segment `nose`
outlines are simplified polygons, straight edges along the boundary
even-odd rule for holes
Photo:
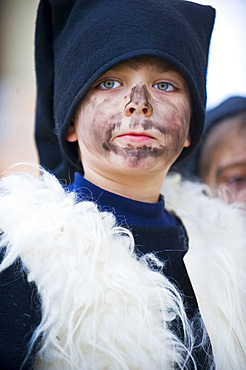
[[[124,112],[126,116],[130,116],[134,114],[144,114],[145,117],[149,117],[153,114],[153,109],[150,103],[150,96],[146,86],[140,83],[138,84],[132,88],[130,96],[130,101],[126,104]]]

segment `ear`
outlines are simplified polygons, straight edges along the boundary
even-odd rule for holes
[[[76,132],[74,125],[75,124],[71,124],[68,129],[66,135],[66,140],[70,142],[74,142],[78,140]]]
[[[189,147],[191,144],[191,138],[190,133],[189,133],[185,141],[184,146],[185,147]]]

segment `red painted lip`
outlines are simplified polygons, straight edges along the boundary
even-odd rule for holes
[[[143,141],[156,139],[154,137],[145,133],[141,133],[131,132],[130,133],[126,133],[121,135],[118,135],[117,138],[121,138],[126,139],[132,141]]]

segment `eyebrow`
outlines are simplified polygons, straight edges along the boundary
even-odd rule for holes
[[[216,176],[215,177],[217,182],[220,178],[222,173],[225,171],[235,167],[246,167],[246,161],[242,161],[244,162],[237,162],[221,167],[218,168],[216,172]]]

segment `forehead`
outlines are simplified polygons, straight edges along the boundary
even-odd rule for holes
[[[236,146],[238,141],[239,143],[244,138],[243,142],[246,144],[245,138],[246,132],[246,120],[242,120],[241,118],[236,117],[227,118],[222,120],[215,125],[208,134],[205,144],[212,148],[215,147],[224,146],[226,142],[230,142],[232,144]]]
[[[206,176],[209,170],[213,169],[215,170],[217,165],[227,164],[228,160],[230,162],[242,157],[246,158],[246,121],[243,121],[237,117],[228,117],[215,124],[208,133],[203,145],[201,151],[199,159],[200,167],[200,174],[202,177]]]
[[[210,162],[214,163],[214,166],[224,166],[239,160],[246,159],[246,124],[242,125],[238,119],[227,119],[218,124],[209,134],[205,142],[202,152],[202,156],[206,162],[210,157]]]
[[[128,60],[120,63],[116,65],[110,70],[107,72],[111,71],[118,72],[125,72],[130,70],[137,71],[143,68],[146,68],[154,72],[159,72],[159,73],[171,71],[177,73],[182,80],[185,80],[181,73],[167,62],[157,57],[152,57],[148,56],[146,57],[139,57]]]

